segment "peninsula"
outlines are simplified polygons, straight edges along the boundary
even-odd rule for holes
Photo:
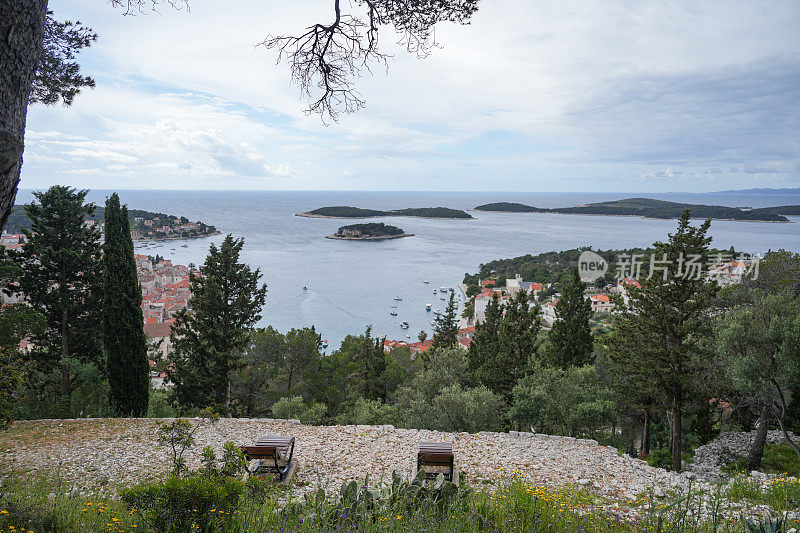
[[[413,234],[407,234],[400,228],[382,223],[368,223],[366,224],[358,224],[343,226],[338,229],[337,233],[327,236],[328,239],[347,240],[380,240],[393,239],[413,236]]]
[[[215,227],[199,221],[190,221],[188,218],[136,209],[128,209],[132,240],[137,241],[154,241],[177,240],[206,237],[220,234]],[[15,205],[6,226],[8,233],[18,233],[31,228],[31,221],[26,213],[24,205]],[[104,206],[97,206],[93,216],[88,220],[101,224],[102,229],[104,222]]]
[[[416,208],[410,208],[394,210],[381,210],[367,209],[349,206],[332,206],[319,208],[309,212],[297,213],[296,216],[315,218],[370,218],[396,216],[441,219],[472,219],[473,217],[464,211],[442,207]]]
[[[644,198],[630,198],[621,200],[593,203],[562,208],[540,208],[519,203],[505,202],[490,203],[475,207],[475,211],[513,212],[518,213],[546,213],[626,216],[662,219],[677,219],[685,209],[690,209],[693,217],[723,220],[781,222],[790,222],[786,215],[792,216],[800,215],[800,205],[781,206],[752,209],[712,205],[688,204]]]

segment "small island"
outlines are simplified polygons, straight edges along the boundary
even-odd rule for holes
[[[791,222],[786,216],[795,216],[800,214],[800,206],[794,205],[750,209],[712,205],[690,204],[643,198],[630,198],[621,200],[593,203],[561,208],[540,208],[512,202],[501,202],[486,204],[475,207],[476,211],[510,212],[517,213],[545,213],[624,216],[637,216],[658,219],[678,219],[685,209],[690,209],[692,217],[725,220],[773,222]]]
[[[349,206],[331,206],[319,208],[308,212],[297,213],[296,216],[315,218],[368,218],[397,216],[440,219],[472,219],[473,217],[465,211],[443,207],[415,208],[411,208],[392,210],[378,210],[361,208]]]
[[[400,228],[382,223],[367,223],[365,224],[358,224],[343,226],[338,229],[337,233],[327,236],[328,239],[347,240],[380,240],[393,239],[413,236],[413,234],[407,234]]]

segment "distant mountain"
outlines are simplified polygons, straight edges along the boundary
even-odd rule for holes
[[[708,194],[800,194],[800,188],[751,188],[753,189],[732,190],[716,191],[718,192]]]
[[[621,200],[594,203],[562,208],[544,209],[517,203],[502,202],[486,204],[476,207],[475,210],[482,211],[575,214],[629,216],[639,216],[648,218],[669,219],[679,218],[685,209],[690,209],[693,217],[732,220],[755,221],[789,222],[785,215],[800,215],[800,205],[771,207],[754,209],[709,205],[680,203],[644,198],[630,198]]]

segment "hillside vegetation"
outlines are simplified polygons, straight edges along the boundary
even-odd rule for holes
[[[406,216],[410,217],[460,219],[470,219],[474,217],[463,211],[444,207],[414,208],[409,208],[394,210],[381,210],[367,209],[349,206],[331,206],[319,208],[308,212],[297,214],[301,216],[323,217],[338,218],[368,218],[392,216]]]
[[[530,206],[524,204],[504,202],[492,203],[477,206],[474,210],[483,211],[514,212],[524,212],[629,216],[638,216],[662,219],[678,219],[684,210],[689,209],[693,218],[702,218],[757,221],[788,222],[786,215],[800,215],[800,206],[782,206],[754,209],[745,209],[734,207],[681,203],[644,198],[630,198],[621,200],[593,203],[569,207],[547,209]]]

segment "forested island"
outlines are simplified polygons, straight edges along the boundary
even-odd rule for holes
[[[349,206],[331,206],[319,208],[309,212],[297,213],[296,216],[316,218],[371,218],[393,216],[398,216],[443,219],[472,219],[473,217],[464,211],[443,207],[417,208],[409,208],[394,210],[381,210],[367,209]]]
[[[136,209],[129,209],[128,215],[133,241],[175,240],[203,237],[220,234],[215,227],[199,221],[190,221],[188,218]],[[26,212],[24,205],[15,205],[5,229],[10,233],[21,233],[23,229],[30,229],[31,221]],[[97,205],[93,215],[87,219],[102,223],[105,221],[105,208]]]
[[[343,226],[338,229],[337,233],[327,236],[328,239],[349,240],[379,240],[392,239],[413,236],[413,234],[407,234],[400,228],[382,223],[367,223],[365,224],[358,224]]]
[[[690,209],[692,218],[706,218],[726,220],[781,222],[790,222],[786,215],[800,215],[800,205],[779,206],[753,209],[734,207],[681,203],[644,198],[630,198],[621,200],[593,203],[569,207],[548,209],[510,202],[489,203],[475,207],[475,211],[485,211],[527,213],[544,213],[631,216],[660,219],[677,219],[685,209]]]

